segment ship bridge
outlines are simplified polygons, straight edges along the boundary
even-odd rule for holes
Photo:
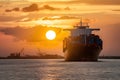
[[[71,36],[74,37],[82,35],[88,35],[92,34],[92,31],[99,31],[101,29],[97,28],[89,28],[89,25],[88,24],[84,25],[82,24],[84,23],[80,22],[81,23],[73,27],[75,28],[72,29],[63,29],[66,31],[70,31],[71,32]]]

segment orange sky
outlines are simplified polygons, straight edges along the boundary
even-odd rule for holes
[[[14,27],[19,26],[23,28],[30,28],[35,26],[38,25],[53,27],[64,28],[71,28],[75,23],[79,22],[79,21],[81,17],[85,20],[87,19],[91,27],[94,27],[102,29],[101,30],[99,33],[104,42],[104,49],[102,52],[102,54],[107,55],[120,55],[119,47],[120,36],[119,38],[120,22],[120,1],[118,0],[95,0],[97,1],[91,0],[43,0],[38,2],[38,0],[0,0],[0,29],[7,27],[11,28]],[[54,54],[52,53],[62,54],[63,56],[62,49],[62,40],[66,35],[67,34],[64,32],[59,32],[58,36],[54,43],[52,43],[48,45],[44,40],[44,42],[40,41],[39,42],[37,41],[31,42],[27,40],[25,39],[27,38],[22,39],[18,36],[25,34],[17,32],[21,35],[14,36],[16,35],[10,34],[0,33],[0,45],[1,43],[0,50],[0,56],[8,55],[9,53],[18,51],[22,48],[24,47],[26,48],[25,51],[26,54],[31,53],[29,54],[34,54],[37,52],[37,48],[39,48],[43,51],[49,53],[47,52]],[[26,34],[30,33],[29,31],[28,33],[24,33]],[[48,48],[51,47],[52,49]],[[65,36],[63,36],[61,35],[65,35]],[[17,48],[15,47],[16,45],[17,47]]]

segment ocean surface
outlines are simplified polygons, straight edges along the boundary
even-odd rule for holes
[[[0,62],[0,80],[120,80],[120,60],[118,59],[100,59],[99,62],[66,62],[62,59],[1,59]]]

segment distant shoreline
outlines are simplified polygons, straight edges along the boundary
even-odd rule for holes
[[[120,56],[99,56],[99,59],[120,59]]]
[[[0,59],[65,59],[63,58],[12,58],[0,57]]]
[[[41,57],[37,56],[30,56],[26,57],[0,57],[0,59],[64,59],[64,57],[62,56],[56,56],[58,57],[54,56],[48,56],[50,57],[46,56],[48,57],[44,56],[45,57],[39,56]],[[99,56],[98,60],[99,59],[120,59],[120,56]]]
[[[32,56],[28,55],[30,56],[10,56],[4,57],[0,57],[0,59],[63,59],[65,57],[58,55],[46,55],[36,56]]]

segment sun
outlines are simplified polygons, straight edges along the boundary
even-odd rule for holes
[[[55,31],[51,30],[50,30],[46,32],[46,37],[48,40],[52,40],[56,38],[56,34]]]

